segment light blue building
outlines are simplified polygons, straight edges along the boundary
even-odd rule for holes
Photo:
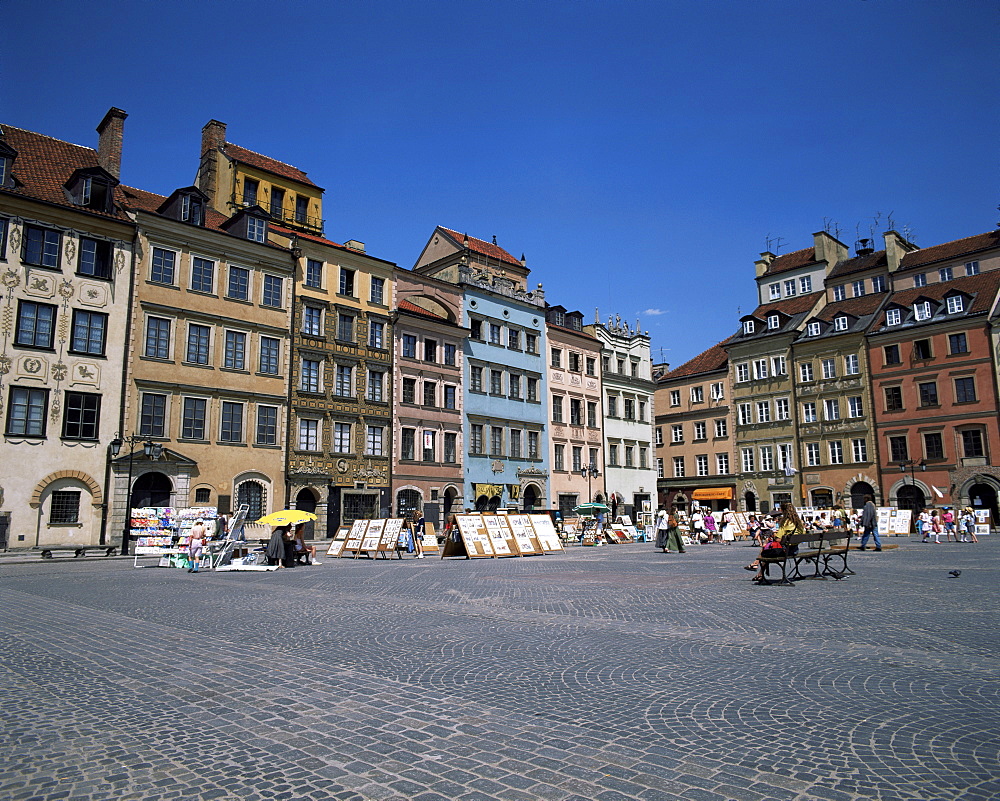
[[[466,508],[489,510],[499,508],[546,510],[550,506],[547,416],[544,356],[546,351],[545,300],[541,286],[530,293],[527,288],[528,267],[497,245],[438,226],[413,269],[418,272],[458,284],[462,291],[462,325],[472,331],[464,344],[463,404],[464,408],[464,496]]]

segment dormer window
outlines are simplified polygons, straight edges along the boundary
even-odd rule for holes
[[[247,238],[252,241],[264,243],[266,235],[266,221],[260,218],[254,217],[248,217],[247,222]]]
[[[0,188],[10,188],[14,186],[14,181],[12,175],[12,168],[14,161],[17,156],[17,151],[12,148],[0,138]]]
[[[930,301],[924,301],[914,304],[914,318],[919,321],[930,319],[932,314]]]
[[[755,331],[755,325],[753,320],[746,320],[743,325],[743,334],[753,334]]]
[[[777,314],[772,314],[767,317],[767,326],[769,330],[774,330],[780,328],[780,316]]]
[[[107,213],[112,210],[112,191],[117,182],[112,180],[109,175],[99,168],[76,171],[64,187],[69,201],[77,205]]]
[[[837,316],[834,320],[834,329],[837,331],[846,331],[848,328],[848,318],[842,314],[841,316]]]
[[[4,155],[0,154],[0,188],[6,187],[10,173],[11,159]]]
[[[186,194],[181,196],[180,219],[193,225],[202,226],[204,219],[204,208],[201,199],[196,196]]]
[[[821,326],[819,322],[810,322],[807,326],[807,336],[816,336],[820,335],[821,331]]]
[[[947,298],[947,314],[954,314],[964,312],[964,298],[959,295],[954,295]]]
[[[886,311],[886,324],[889,326],[899,325],[901,321],[901,310],[897,308],[891,308]]]

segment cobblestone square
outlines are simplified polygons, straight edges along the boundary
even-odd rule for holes
[[[856,575],[844,581],[803,581],[792,587],[756,587],[742,568],[754,551],[745,545],[692,547],[685,555],[663,555],[647,544],[570,549],[560,555],[500,560],[324,560],[322,565],[268,573],[190,573],[174,569],[133,569],[131,559],[0,559],[3,720],[0,798],[153,801],[172,799],[344,799],[348,801],[490,801],[659,799],[781,801],[796,799],[992,799],[1000,796],[1000,728],[996,537],[975,544],[924,545],[898,537],[892,550],[851,554]]]

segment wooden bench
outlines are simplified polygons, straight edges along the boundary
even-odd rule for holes
[[[74,558],[81,558],[85,557],[88,550],[103,550],[105,558],[116,554],[118,550],[118,546],[95,545],[97,546],[38,546],[32,549],[41,551],[41,559],[52,559],[55,552],[73,552]]]
[[[761,579],[755,579],[756,583],[763,585],[795,586],[788,572],[788,565],[790,561],[794,571],[797,571],[798,564],[797,559],[801,561],[811,558],[820,559],[818,555],[810,557],[805,551],[800,558],[796,552],[799,548],[816,540],[818,534],[810,533],[802,534],[788,534],[781,540],[782,550],[782,555],[768,555],[766,550],[762,551],[762,555],[758,558]],[[775,582],[768,579],[768,570],[771,565],[777,565],[781,567],[782,574],[780,580]]]

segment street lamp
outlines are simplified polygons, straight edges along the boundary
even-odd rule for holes
[[[917,464],[912,460],[903,460],[898,463],[901,472],[905,474],[907,468],[908,466],[911,479],[911,486],[915,487],[915,482],[914,469]],[[926,471],[926,464],[924,460],[921,460],[918,465],[921,471]],[[911,502],[915,497],[915,493],[911,498]],[[905,484],[905,475],[904,477],[904,486]]]
[[[580,470],[580,474],[588,479],[588,502],[592,502],[591,485],[591,480],[599,476],[600,472],[594,463],[587,464],[589,465],[584,465]]]
[[[126,490],[126,499],[121,550],[120,555],[128,555],[130,531],[131,499],[131,484],[133,471],[134,449],[135,445],[142,441],[142,437],[135,435],[122,436],[117,431],[115,437],[109,445],[110,452],[112,459],[117,457],[125,443],[129,444],[128,475]],[[162,453],[162,445],[147,439],[143,444],[143,452],[146,457],[156,461]]]

